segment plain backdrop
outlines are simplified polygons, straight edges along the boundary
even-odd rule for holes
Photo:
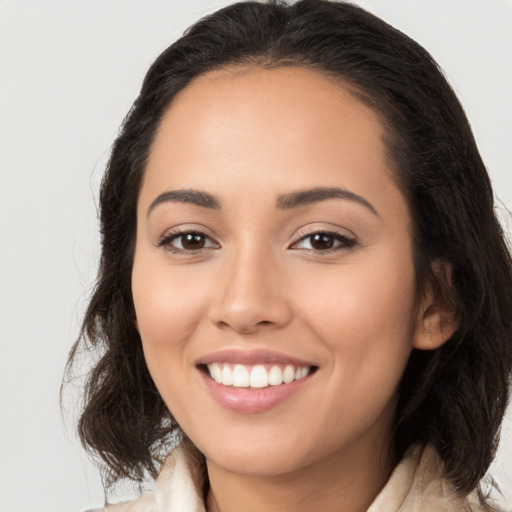
[[[63,419],[59,407],[59,389],[67,354],[74,339],[93,283],[99,251],[95,199],[109,148],[152,60],[194,21],[226,3],[212,0],[0,0],[0,455],[0,512],[78,512],[103,503],[103,494],[98,473],[84,455],[73,431],[79,392],[71,386]],[[512,2],[508,0],[361,0],[357,2],[422,43],[440,63],[464,105],[495,186],[496,195],[503,204],[512,207]],[[512,504],[512,422],[509,415],[503,430],[503,441],[492,471]]]

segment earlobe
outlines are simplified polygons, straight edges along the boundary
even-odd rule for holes
[[[458,327],[458,322],[453,311],[448,306],[444,305],[431,304],[423,313],[422,317],[419,321],[417,327],[413,347],[422,350],[433,350],[438,348],[452,337]]]
[[[416,331],[414,340],[413,347],[422,350],[433,350],[438,348],[451,338],[457,329],[459,323],[453,308],[446,299],[435,293],[431,288],[426,295],[420,308]],[[432,266],[433,271],[437,278],[443,282],[442,288],[450,288],[452,269],[450,264],[443,262],[434,262]]]

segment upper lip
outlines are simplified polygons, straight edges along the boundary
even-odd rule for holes
[[[206,355],[197,360],[196,365],[206,365],[216,363],[226,363],[250,365],[263,364],[275,364],[292,365],[298,367],[315,366],[312,362],[299,358],[278,352],[269,350],[255,349],[250,350],[232,349],[224,349]]]

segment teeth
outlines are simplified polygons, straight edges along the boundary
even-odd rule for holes
[[[232,377],[232,385],[235,387],[249,387],[249,373],[246,367],[240,364],[236,364],[233,370]],[[223,384],[225,384],[224,382],[223,380]]]
[[[278,385],[291,383],[295,380],[299,380],[310,374],[311,367],[295,367],[291,365],[282,366],[278,365],[273,365],[268,369],[262,364],[251,366],[247,366],[240,364],[232,365],[221,363],[213,363],[206,366],[212,379],[225,386],[229,386],[245,388],[255,388],[259,389]]]
[[[293,366],[289,365],[287,365],[284,370],[283,375],[283,379],[284,383],[289,383],[293,382],[295,375],[295,370]]]
[[[233,384],[233,373],[231,369],[228,365],[224,365],[221,375],[221,383],[224,385],[228,386]]]
[[[218,383],[222,383],[222,371],[220,367],[217,363],[213,363],[215,364],[210,365],[209,369],[211,377]]]
[[[269,386],[269,376],[263,365],[257,365],[252,368],[250,375],[250,388],[263,388]]]
[[[278,366],[272,366],[272,367],[269,372],[268,377],[268,381],[270,385],[279,385],[283,383],[283,374],[281,368]]]

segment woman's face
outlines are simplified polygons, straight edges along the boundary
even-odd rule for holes
[[[361,459],[365,454],[388,451],[397,387],[413,345],[426,334],[417,301],[411,237],[411,222],[405,199],[393,181],[383,141],[383,128],[375,113],[334,82],[310,70],[298,68],[216,70],[198,78],[178,95],[164,116],[152,147],[139,196],[136,245],[132,283],[137,322],[149,370],[163,399],[187,435],[206,456],[208,463],[231,472],[258,475],[285,474],[314,464]]]

